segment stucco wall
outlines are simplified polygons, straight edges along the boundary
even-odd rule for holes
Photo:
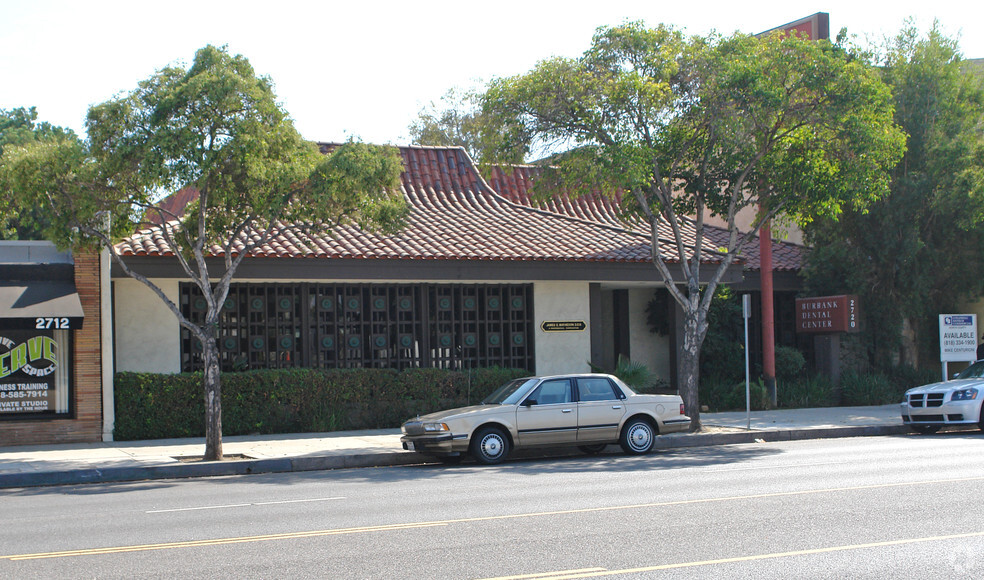
[[[141,283],[129,278],[115,278],[114,284],[115,354],[117,371],[172,373],[180,372],[180,349],[179,341],[180,331],[177,319],[158,296]],[[156,283],[173,302],[177,303],[179,297],[179,281],[170,279],[154,279]]]
[[[143,285],[129,278],[114,278],[116,369],[122,371],[180,373],[179,327],[176,319],[159,298]],[[572,332],[545,332],[539,327],[543,321],[582,321],[590,325],[589,282],[536,282],[534,286],[535,324],[535,361],[537,374],[552,374],[590,371],[588,363],[591,357],[591,328]],[[633,361],[645,364],[660,377],[668,380],[670,376],[669,338],[650,333],[646,321],[645,307],[652,296],[652,288],[630,290],[630,348]],[[178,280],[154,279],[167,296],[174,301],[178,301],[179,285]],[[612,329],[611,324],[610,300],[604,300],[609,310],[602,318],[608,328],[599,329],[606,338],[606,348],[610,349]]]
[[[539,375],[584,372],[591,370],[587,362],[590,358],[590,326],[583,331],[567,332],[545,332],[539,328],[543,321],[584,321],[586,325],[590,322],[589,284],[585,282],[539,282],[534,284],[534,289],[536,348],[536,371]]]
[[[660,378],[669,382],[671,375],[670,351],[669,336],[662,336],[650,332],[647,322],[646,308],[654,293],[654,289],[650,288],[629,289],[629,328],[631,360],[636,363],[644,364]]]

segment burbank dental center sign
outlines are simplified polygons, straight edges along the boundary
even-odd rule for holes
[[[68,413],[67,376],[60,353],[67,351],[67,331],[32,331],[0,330],[0,416],[20,415],[38,413]]]

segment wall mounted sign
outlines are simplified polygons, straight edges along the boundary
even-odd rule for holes
[[[856,295],[839,295],[833,296],[815,297],[796,299],[796,333],[827,333],[856,332],[860,331],[860,305]]]
[[[545,332],[575,332],[584,331],[586,328],[586,323],[583,321],[543,321],[540,326],[541,330]]]
[[[67,335],[64,331],[56,333],[51,331],[9,331],[0,331],[0,415],[4,416],[37,413],[67,412],[67,376],[61,358],[63,342],[67,341]]]
[[[74,330],[82,328],[84,312],[73,281],[51,281],[47,280],[15,281],[2,280],[2,272],[0,272],[0,331],[9,329],[24,330]]]

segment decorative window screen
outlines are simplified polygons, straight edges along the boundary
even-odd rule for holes
[[[218,345],[223,370],[300,367],[341,368],[365,367],[402,369],[412,367],[469,368],[496,366],[534,370],[532,285],[334,284],[270,284],[234,283],[222,308],[218,330]],[[196,285],[184,282],[180,287],[182,314],[198,324],[205,319],[206,303]],[[203,365],[201,344],[185,329],[181,330],[182,371],[202,370]]]

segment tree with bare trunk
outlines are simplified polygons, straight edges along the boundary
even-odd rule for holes
[[[324,156],[315,144],[302,139],[284,110],[277,104],[270,79],[257,77],[246,58],[231,55],[223,48],[207,46],[197,52],[191,67],[168,66],[144,81],[130,93],[90,108],[86,123],[87,139],[60,133],[20,146],[6,147],[0,160],[0,188],[19,208],[42,208],[46,223],[36,224],[61,247],[106,247],[119,268],[154,292],[201,345],[204,365],[203,386],[206,409],[206,460],[222,459],[221,383],[216,331],[219,315],[238,267],[251,252],[278,237],[303,232],[326,234],[338,225],[354,223],[366,229],[393,232],[400,228],[408,212],[398,186],[403,164],[396,148],[346,142]],[[208,306],[203,323],[191,322],[154,282],[132,268],[113,243],[140,230],[139,235],[160,236],[191,281],[200,289]],[[183,187],[196,192],[190,203],[180,208],[160,198]],[[210,266],[209,257],[221,257],[220,267]]]
[[[540,182],[570,191],[589,187],[609,194],[622,193],[626,219],[644,221],[651,233],[652,261],[685,317],[678,386],[696,431],[700,429],[698,378],[700,349],[708,328],[707,314],[716,287],[748,242],[768,220],[780,214],[803,223],[819,215],[837,215],[843,206],[862,207],[888,192],[889,171],[904,150],[905,136],[894,124],[891,94],[867,59],[842,44],[777,34],[761,38],[746,35],[689,37],[664,25],[651,30],[638,22],[598,29],[591,47],[579,58],[552,58],[519,76],[492,80],[483,99],[483,112],[493,118],[492,127],[508,126],[524,138],[510,144],[530,150],[549,144],[562,152],[551,158],[550,176]],[[709,211],[727,222],[727,235],[718,240],[706,237],[703,218]],[[745,207],[760,208],[750,228],[739,232],[735,216]]]

